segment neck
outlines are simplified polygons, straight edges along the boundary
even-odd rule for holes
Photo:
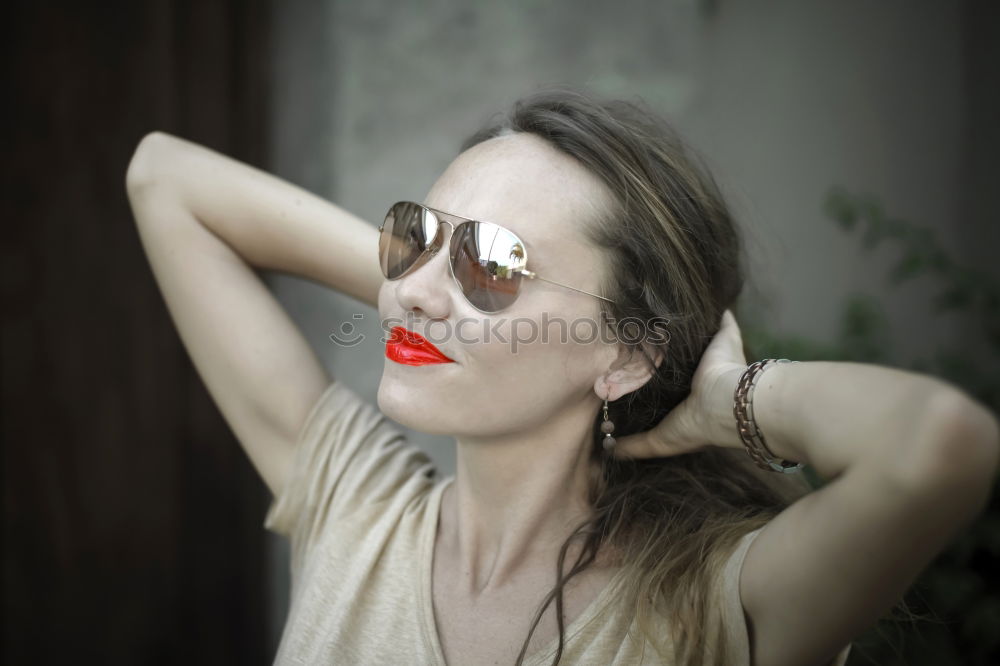
[[[463,593],[473,596],[486,594],[524,577],[537,575],[551,582],[553,566],[564,541],[580,523],[592,515],[587,496],[592,423],[596,409],[590,400],[581,400],[538,428],[487,438],[457,438],[456,481],[448,487],[442,499],[442,544],[461,575],[456,577]],[[568,571],[580,550],[575,539],[568,551],[564,571]]]

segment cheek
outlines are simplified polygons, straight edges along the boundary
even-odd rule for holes
[[[495,386],[533,396],[546,402],[546,397],[539,398],[540,392],[558,401],[560,397],[579,392],[580,387],[592,384],[603,358],[607,356],[606,340],[602,340],[597,322],[580,316],[576,320],[556,315],[539,318],[515,318],[496,328],[502,339],[495,339],[482,346],[472,354],[474,362],[483,364],[476,371],[489,369],[494,374]]]

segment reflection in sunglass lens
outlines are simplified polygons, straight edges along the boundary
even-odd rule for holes
[[[452,237],[450,249],[455,276],[469,302],[483,312],[497,312],[510,306],[517,298],[522,277],[516,269],[524,268],[525,254],[523,245],[511,232],[495,224],[482,222],[471,222],[460,225]]]
[[[387,214],[379,240],[380,261],[382,272],[388,280],[396,279],[404,275],[418,260],[426,249],[432,245],[439,228],[438,221],[434,213],[412,203],[401,202],[394,205]]]
[[[401,202],[393,206],[386,215],[379,238],[379,262],[382,267],[382,273],[389,281],[401,277],[417,263],[424,251],[432,245],[438,232],[438,220],[434,213],[413,203]]]

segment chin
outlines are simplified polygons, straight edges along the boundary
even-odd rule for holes
[[[451,435],[438,409],[445,409],[446,402],[434,396],[433,392],[408,385],[397,378],[387,378],[383,375],[377,394],[377,404],[380,411],[395,422],[422,433]]]

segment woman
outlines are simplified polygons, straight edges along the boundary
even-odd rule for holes
[[[155,132],[142,141],[128,169],[127,185],[142,241],[181,336],[213,397],[275,497],[264,525],[292,539],[292,605],[278,655],[279,663],[844,664],[851,641],[895,605],[918,574],[984,506],[996,469],[1000,445],[995,417],[954,387],[931,377],[870,365],[820,362],[747,364],[731,308],[742,287],[739,236],[714,183],[664,122],[633,105],[556,90],[519,101],[509,116],[475,134],[422,201],[394,204],[379,230],[305,191],[188,142]],[[289,272],[329,285],[378,309],[389,335],[377,409],[332,378],[254,272],[254,268]],[[383,415],[421,431],[455,437],[457,473],[440,480],[427,456],[405,440]],[[796,464],[809,463],[828,483],[813,493],[796,473]]]

